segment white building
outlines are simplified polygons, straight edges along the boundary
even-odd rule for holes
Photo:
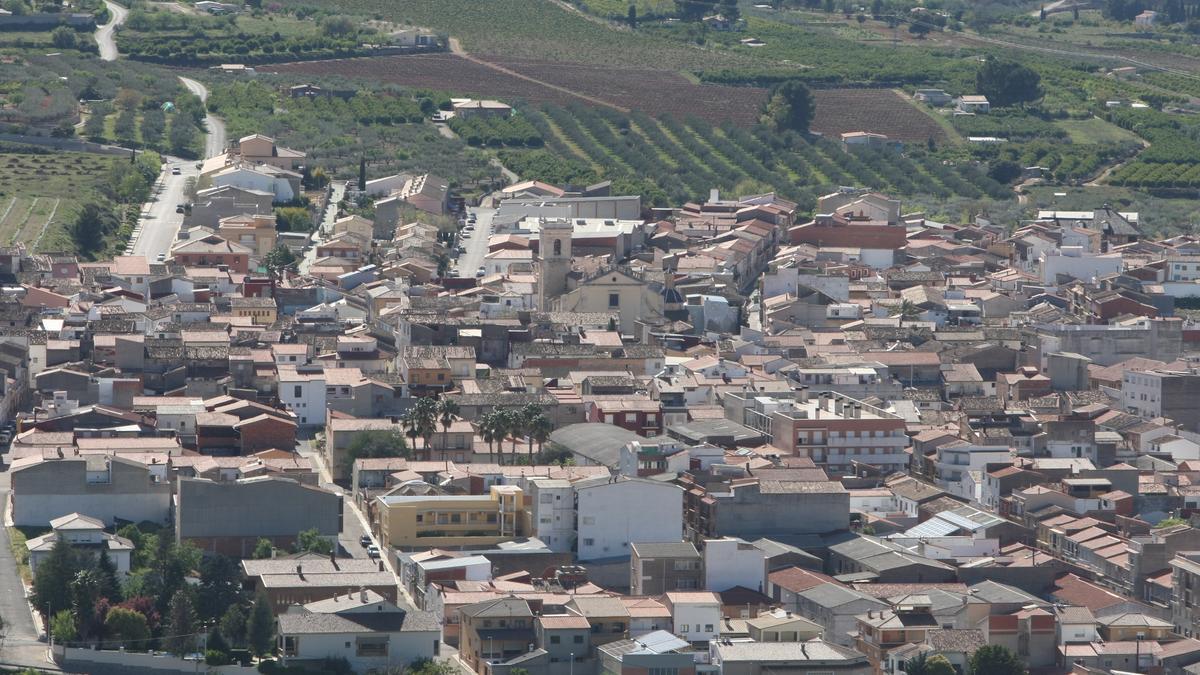
[[[1121,272],[1123,261],[1121,254],[1086,255],[1080,247],[1064,247],[1060,250],[1047,252],[1042,259],[1042,281],[1046,283],[1055,283],[1058,275],[1064,275],[1085,281]]]
[[[737,586],[764,593],[766,568],[766,552],[751,543],[739,538],[725,537],[727,538],[706,540],[704,550],[705,589],[715,592],[723,592]]]
[[[325,425],[326,412],[326,384],[323,369],[314,367],[300,367],[278,366],[278,384],[279,398],[285,407],[296,415],[297,425],[312,427]]]
[[[570,552],[575,538],[575,496],[574,489],[568,480],[541,477],[528,479],[527,490],[531,500],[531,535],[539,539],[552,550],[558,552]]]
[[[299,174],[267,165],[258,166],[230,166],[214,174],[211,179],[212,187],[232,186],[247,190],[253,190],[272,194],[274,202],[289,202],[297,198],[294,182],[299,180]]]
[[[117,572],[122,575],[127,575],[130,570],[130,558],[135,546],[130,540],[104,532],[105,525],[102,521],[77,513],[72,513],[50,521],[52,532],[28,540],[26,544],[29,551],[29,559],[30,571],[36,574],[38,566],[60,542],[71,546],[76,552],[98,557],[102,549],[106,551]]]
[[[640,478],[617,476],[590,479],[576,482],[577,554],[580,560],[629,557],[631,543],[672,541],[681,540],[683,531],[683,490],[676,485]]]
[[[710,591],[670,591],[665,594],[665,603],[672,614],[674,633],[693,644],[707,643],[720,636],[722,614],[720,601],[716,594]]]
[[[283,664],[292,661],[318,662],[327,658],[346,659],[355,672],[402,667],[420,659],[431,659],[437,654],[441,631],[437,618],[429,612],[401,609],[374,591],[363,590],[299,606],[293,606],[278,617],[278,632]]]

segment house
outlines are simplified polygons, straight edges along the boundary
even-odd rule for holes
[[[220,218],[217,223],[217,234],[227,241],[239,244],[249,249],[251,255],[255,257],[264,257],[275,248],[277,239],[276,224],[276,219],[274,215],[263,215],[241,214]]]
[[[274,203],[284,203],[294,201],[301,193],[301,173],[264,164],[256,165],[239,162],[216,169],[209,178],[213,188],[232,186],[245,190],[272,194]]]
[[[186,267],[223,267],[231,271],[243,274],[249,272],[249,259],[253,249],[241,244],[229,241],[218,235],[211,235],[180,241],[171,247],[170,256],[173,261]]]
[[[304,553],[292,556],[262,559],[245,559],[240,562],[247,587],[256,594],[261,592],[266,595],[275,614],[281,614],[291,606],[333,598],[350,590],[365,589],[395,603],[399,602],[395,576],[385,568],[381,570],[378,562],[365,558],[340,558],[310,553]]]
[[[1153,28],[1158,23],[1158,12],[1151,10],[1144,10],[1134,18],[1134,25],[1139,28],[1146,29]]]
[[[957,99],[956,106],[956,110],[961,113],[978,114],[986,113],[990,111],[990,104],[986,96],[980,95],[963,95]]]
[[[915,90],[914,99],[927,104],[940,107],[952,103],[953,97],[942,89],[924,88]]]
[[[178,542],[189,542],[202,550],[235,557],[248,557],[260,539],[267,539],[280,548],[290,547],[302,531],[316,529],[320,536],[334,541],[342,529],[342,496],[318,487],[302,484],[292,479],[273,475],[232,481],[216,482],[208,479],[180,478],[178,482],[175,513],[175,535]],[[245,514],[254,514],[254,518],[247,518]]]
[[[803,642],[791,642],[715,641],[710,643],[709,650],[710,661],[721,675],[767,675],[780,672],[820,672],[851,675],[869,675],[872,671],[871,664],[865,655],[851,648],[817,639]]]
[[[631,544],[630,575],[630,595],[640,595],[657,596],[669,591],[680,590],[695,590],[704,587],[701,555],[692,542],[636,542]]]
[[[446,179],[430,174],[423,174],[408,179],[400,190],[393,193],[393,197],[419,210],[438,215],[442,215],[446,213],[449,206],[449,183]]]
[[[455,116],[463,119],[492,117],[497,118],[510,117],[513,111],[512,107],[499,101],[493,100],[459,99],[452,99],[451,108]]]
[[[29,552],[29,565],[31,573],[36,574],[38,565],[49,556],[54,547],[58,545],[68,545],[78,554],[86,554],[91,557],[99,557],[102,553],[107,555],[112,562],[118,574],[127,575],[130,570],[130,559],[135,546],[128,539],[104,532],[105,525],[102,521],[79,513],[71,513],[50,521],[51,532],[27,540],[26,545]]]
[[[884,134],[876,133],[865,131],[854,131],[852,132],[845,132],[840,134],[841,143],[845,149],[850,149],[856,147],[883,147],[889,145],[889,137]]]
[[[534,616],[526,600],[515,597],[504,597],[463,606],[459,611],[461,619],[460,657],[467,666],[480,675],[486,675],[490,663],[507,660],[526,653],[535,639]]]
[[[283,658],[290,666],[320,665],[327,659],[344,659],[355,672],[404,666],[418,660],[431,659],[438,655],[441,628],[434,614],[413,609],[402,609],[387,598],[370,590],[362,589],[301,605],[292,605],[277,618],[279,648]]]
[[[273,138],[260,134],[253,134],[244,137],[239,140],[233,153],[249,164],[265,164],[291,171],[296,170],[304,161],[306,156],[304,152],[278,146]]]
[[[717,595],[710,591],[668,591],[664,596],[666,605],[671,612],[675,634],[695,645],[706,644],[720,636],[722,613],[721,602]]]

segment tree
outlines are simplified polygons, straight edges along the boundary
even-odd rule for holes
[[[988,171],[988,176],[1000,183],[1007,184],[1019,179],[1022,173],[1022,166],[1016,162],[1009,160],[999,160],[992,163]]]
[[[367,174],[365,157],[360,157],[358,177],[358,188],[361,192],[366,190]]]
[[[489,462],[494,460],[493,453],[494,448],[493,443],[498,439],[495,432],[496,426],[496,413],[492,410],[481,415],[476,421],[476,425],[481,438],[488,444],[489,454]]]
[[[310,552],[325,555],[330,555],[333,551],[333,544],[327,539],[321,536],[320,531],[316,528],[312,528],[298,533],[295,545],[295,553]]]
[[[145,596],[131,597],[117,606],[136,612],[145,618],[147,626],[150,631],[154,631],[158,629],[160,622],[160,616],[153,598]]]
[[[969,662],[968,672],[972,675],[1022,675],[1026,674],[1026,669],[1018,657],[1002,645],[988,645],[978,649],[972,656]]]
[[[530,439],[537,443],[539,455],[542,453],[544,444],[554,430],[555,426],[552,420],[545,414],[538,414],[531,422],[528,430],[530,435]]]
[[[181,156],[190,156],[194,154],[194,147],[199,130],[196,124],[190,117],[177,113],[173,118],[169,128],[168,139],[169,146],[173,154]]]
[[[73,221],[68,224],[67,231],[80,255],[85,258],[91,258],[102,248],[106,234],[117,230],[117,219],[114,213],[108,208],[94,202],[89,202],[84,204]]]
[[[896,306],[892,307],[889,311],[889,315],[899,318],[898,327],[902,327],[905,320],[912,320],[918,318],[922,312],[920,308],[910,300],[904,299]]]
[[[693,22],[702,20],[706,15],[710,14],[715,5],[715,1],[703,0],[675,0],[676,12],[677,17],[682,21]]]
[[[71,610],[65,609],[56,612],[51,618],[49,627],[51,639],[60,643],[69,643],[74,641],[78,638],[75,617]]]
[[[321,31],[324,35],[332,37],[340,37],[350,35],[355,32],[355,27],[354,22],[347,17],[343,16],[327,16],[320,24]]]
[[[269,598],[261,591],[257,596],[246,626],[247,644],[254,654],[260,656],[266,655],[272,652],[274,644],[274,618]]]
[[[51,32],[52,42],[53,46],[60,49],[75,49],[77,45],[77,35],[75,30],[66,26],[58,26]]]
[[[720,0],[720,13],[731,25],[737,22],[740,18],[740,12],[737,0]]]
[[[939,654],[927,659],[925,666],[926,670],[925,675],[957,675],[953,666],[945,656]]]
[[[110,609],[104,623],[104,627],[109,640],[117,642],[126,648],[137,649],[146,649],[150,633],[146,616],[136,611],[122,607],[115,607]]]
[[[193,652],[196,647],[195,631],[196,627],[196,617],[189,589],[181,588],[175,592],[170,601],[168,613],[167,634],[164,641],[168,651],[181,656]]]
[[[1012,61],[993,58],[988,58],[980,67],[976,75],[976,93],[986,96],[991,105],[1000,107],[1033,101],[1041,97],[1040,75],[1030,68]]]
[[[220,631],[230,642],[235,647],[244,646],[247,633],[247,619],[245,610],[239,605],[231,605],[220,619]]]
[[[776,86],[772,91],[764,107],[762,121],[768,126],[778,131],[792,130],[802,134],[806,134],[815,113],[815,101],[807,85],[797,80],[788,80]]]
[[[411,457],[411,453],[403,435],[397,430],[371,430],[360,432],[352,439],[343,462],[343,468],[346,473],[350,473],[355,460],[361,458],[385,458],[396,457],[407,458]]]
[[[429,441],[436,432],[437,416],[437,404],[434,398],[423,397],[417,399],[414,405],[405,413],[404,422],[414,440],[418,437],[423,438],[423,449],[428,455],[429,447]]]
[[[205,647],[206,654],[210,652],[216,652],[222,655],[227,655],[230,649],[230,646],[225,639],[220,629],[215,625],[209,632],[206,638]]]
[[[447,447],[447,437],[448,431],[451,426],[460,413],[460,408],[457,402],[442,396],[437,402],[437,409],[439,420],[441,424],[443,432],[443,450]]]
[[[206,557],[201,563],[201,576],[197,591],[197,612],[199,617],[206,621],[216,620],[230,607],[241,601],[241,575],[239,566],[232,558],[218,554]]]
[[[96,571],[99,583],[99,594],[101,598],[106,598],[115,604],[123,601],[120,583],[115,565],[108,553],[106,548],[102,548],[97,561]]]
[[[638,20],[637,10],[635,4],[630,4],[627,13],[627,23],[631,29],[636,29]]]
[[[872,0],[871,13],[873,18],[878,19],[883,15],[884,8],[884,4],[883,0]]]
[[[94,617],[97,604],[102,598],[100,589],[101,585],[100,575],[93,569],[83,569],[77,572],[71,584],[72,608],[81,634],[86,637],[93,633],[92,621]]]
[[[437,253],[434,257],[436,268],[437,276],[444,279],[450,268],[450,257],[444,253]]]
[[[71,608],[73,604],[71,585],[79,568],[78,558],[71,546],[60,540],[54,546],[46,558],[38,564],[33,585],[35,605],[45,618],[58,611]]]
[[[268,270],[277,277],[282,273],[282,271],[291,267],[297,262],[297,258],[293,252],[284,243],[278,243],[267,255],[265,261]]]
[[[254,559],[269,559],[272,555],[274,547],[270,539],[264,538],[259,538],[253,551],[251,557]]]
[[[929,25],[919,20],[915,20],[910,23],[908,30],[908,32],[913,35],[922,38],[931,31]]]

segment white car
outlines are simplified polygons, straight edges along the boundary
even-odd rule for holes
[[[166,255],[165,253],[160,253],[156,255],[156,260],[160,262],[165,261]]]
[[[486,271],[485,267],[481,266],[477,269],[477,270],[475,274],[476,278],[485,276],[486,272]]]

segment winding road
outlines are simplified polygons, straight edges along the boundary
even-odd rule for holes
[[[153,187],[153,193],[149,201],[143,206],[131,240],[125,254],[143,255],[152,260],[161,259],[167,255],[183,222],[184,214],[177,211],[177,207],[187,201],[186,191],[187,179],[198,175],[198,169],[194,162],[180,158],[165,156],[162,173]],[[127,19],[128,9],[109,0],[104,0],[112,19],[106,24],[96,28],[95,37],[102,61],[116,61],[120,56],[115,39],[115,30]],[[226,146],[226,132],[223,120],[207,112],[204,123],[206,133],[203,157],[208,158],[224,153]],[[208,90],[202,83],[190,78],[179,76],[181,83],[204,102],[208,96]]]
[[[119,55],[115,40],[114,30],[126,20],[128,13],[128,9],[109,0],[104,1],[110,15],[110,20],[107,24],[97,27],[95,34],[95,39],[98,45],[100,58],[105,61],[115,61]]]

